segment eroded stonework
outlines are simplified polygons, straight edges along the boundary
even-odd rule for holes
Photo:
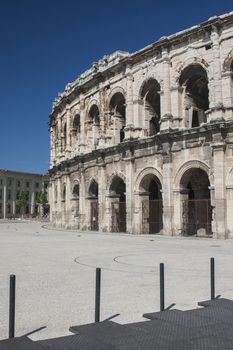
[[[131,54],[118,51],[96,62],[74,82],[67,85],[64,92],[59,95],[54,103],[50,119],[51,146],[50,197],[51,224],[56,227],[125,232],[137,234],[145,233],[160,233],[166,235],[212,235],[218,238],[233,237],[233,48],[233,12],[225,15],[212,18],[202,24],[168,37],[163,37],[156,42],[137,52]]]

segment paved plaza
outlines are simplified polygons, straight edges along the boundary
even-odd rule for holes
[[[50,230],[37,222],[0,222],[0,339],[6,338],[8,333],[8,300],[9,274],[16,274],[17,283],[16,308],[16,335],[23,335],[38,329],[43,328],[31,335],[31,339],[41,339],[69,334],[68,328],[72,325],[94,322],[95,267],[102,267],[101,320],[116,314],[120,314],[113,320],[120,323],[142,321],[142,314],[159,310],[159,262],[165,262],[165,268],[166,306],[176,302],[176,308],[183,309],[197,308],[197,301],[208,299],[210,295],[209,266],[209,258],[213,255],[216,259],[216,293],[228,298],[233,299],[233,240],[221,240],[154,236],[136,236],[124,234],[107,234],[86,232]]]

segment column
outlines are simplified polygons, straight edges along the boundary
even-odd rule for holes
[[[83,97],[81,95],[80,106],[80,154],[83,154],[85,150],[85,143],[86,145],[85,136],[85,101]]]
[[[126,125],[124,129],[125,135],[125,139],[128,139],[133,138],[134,134],[134,127],[135,127],[133,111],[133,76],[129,68],[128,71],[126,75],[127,79],[127,83],[126,100]]]
[[[162,54],[163,62],[163,90],[161,93],[161,121],[160,130],[162,131],[169,130],[171,127],[172,120],[171,109],[171,101],[170,80],[170,59],[168,54],[168,50],[167,48],[163,48]]]
[[[65,147],[66,153],[66,157],[68,157],[70,156],[71,148],[71,114],[70,109],[67,108],[66,113],[66,149]]]
[[[14,180],[13,178],[12,189],[12,214],[14,218],[16,214],[16,192],[17,192],[16,188],[17,178],[15,178]]]
[[[52,168],[54,164],[54,162],[56,155],[54,154],[55,144],[55,140],[53,127],[50,127],[50,168]]]
[[[133,153],[131,150],[127,150],[126,158],[123,160],[126,161],[125,169],[126,177],[126,232],[129,233],[133,233],[133,219],[134,199],[133,187],[134,181],[134,158]]]
[[[71,194],[71,188],[70,175],[66,175],[66,194],[65,211],[65,228],[71,228],[72,211]]]
[[[99,231],[106,231],[105,218],[105,208],[106,188],[106,180],[105,167],[105,163],[103,159],[100,159],[100,161],[98,165],[98,205],[99,214],[98,212],[99,227]]]
[[[212,96],[212,100],[210,102],[210,110],[211,108],[210,120],[214,122],[218,120],[222,120],[223,118],[223,114],[222,109],[223,105],[222,96],[222,84],[221,69],[220,52],[219,37],[218,30],[214,25],[212,28],[211,39],[212,43],[213,61],[213,80],[214,81],[210,82],[209,89],[211,90],[212,88],[212,95],[210,92],[210,96]]]
[[[31,195],[31,204],[30,213],[32,216],[35,212],[35,192],[33,188]],[[34,186],[33,182],[32,181],[32,186]]]
[[[59,115],[58,120],[58,137],[57,135],[58,139],[58,152],[57,156],[60,157],[61,157],[62,153],[62,143],[61,132],[62,134],[61,125],[61,118]]]
[[[232,119],[233,102],[233,98],[232,94],[233,88],[232,73],[231,71],[227,71],[222,74],[222,82],[223,100],[223,104],[225,111],[225,119],[228,120]]]
[[[85,171],[81,170],[80,188],[80,229],[82,230],[86,230],[88,225],[87,222],[87,216],[88,208],[87,204],[85,186],[85,181],[84,172]]]
[[[171,87],[171,113],[173,117],[173,127],[174,129],[178,129],[181,125],[180,125],[183,118],[183,127],[185,123],[185,116],[182,115],[182,110],[183,100],[182,102],[183,88],[178,84],[176,85]]]
[[[212,144],[213,156],[213,161],[214,183],[214,198],[210,198],[213,205],[213,226],[212,224],[213,236],[215,238],[226,238],[226,229],[225,225],[226,217],[226,206],[225,173],[225,143],[220,141],[216,142]],[[217,136],[220,140],[221,136],[220,134],[218,135],[214,135],[215,137]]]
[[[63,208],[62,203],[62,195],[61,190],[62,192],[61,183],[61,178],[58,178],[57,181],[57,215],[56,226],[61,227],[62,221],[62,212]]]
[[[163,234],[166,235],[173,235],[173,216],[172,195],[172,154],[167,154],[169,155],[164,155],[163,160],[163,182],[162,186],[163,210]]]
[[[7,177],[3,178],[3,216],[4,220],[6,218],[7,202],[7,178],[5,178]]]

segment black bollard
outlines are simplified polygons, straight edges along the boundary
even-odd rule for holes
[[[165,300],[164,293],[165,295],[164,286],[164,263],[160,263],[160,311],[164,311],[165,306],[163,305],[165,304],[164,301]]]
[[[9,308],[9,338],[14,338],[15,334],[15,275],[10,275],[10,285]]]
[[[214,300],[215,298],[215,261],[213,257],[211,257],[210,260],[210,274],[211,282],[210,280],[211,284],[211,300]]]
[[[95,322],[100,322],[100,298],[101,280],[101,270],[100,268],[96,268],[96,283],[95,300]]]

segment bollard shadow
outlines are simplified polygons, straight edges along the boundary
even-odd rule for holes
[[[109,321],[116,317],[120,315],[118,312],[117,314],[115,314],[103,320],[102,322],[107,321]]]
[[[43,326],[41,327],[36,329],[23,335],[24,336],[29,336],[42,330],[46,328],[47,328],[47,326]]]

